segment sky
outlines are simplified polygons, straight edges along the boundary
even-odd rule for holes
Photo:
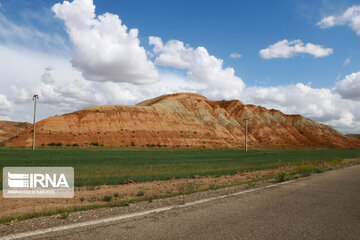
[[[75,0],[71,1],[35,0],[0,0],[0,119],[32,122],[33,108],[32,95],[38,94],[37,120],[78,110],[95,105],[115,104],[132,105],[144,100],[166,94],[181,92],[197,92],[211,100],[238,99],[243,102],[280,110],[287,114],[301,114],[306,117],[331,126],[343,133],[360,133],[360,0],[299,0],[249,1],[181,0],[167,1],[163,0],[145,1]]]

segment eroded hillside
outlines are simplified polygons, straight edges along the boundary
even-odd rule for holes
[[[37,138],[36,145],[41,146],[55,145],[70,146],[156,147],[213,148],[223,148],[240,147],[244,145],[245,118],[249,119],[248,131],[249,135],[249,144],[255,146],[321,146],[325,143],[327,147],[340,148],[360,147],[360,141],[349,139],[330,127],[305,118],[299,115],[287,115],[279,111],[252,105],[245,105],[238,100],[228,101],[210,101],[205,97],[198,94],[188,93],[176,93],[178,94],[165,95],[139,103],[135,106],[112,105],[106,106],[95,106],[71,113],[48,118],[37,123],[36,133]],[[32,141],[32,130],[30,126],[16,137],[6,142],[6,146],[30,146]]]

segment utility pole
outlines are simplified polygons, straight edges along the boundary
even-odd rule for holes
[[[33,127],[33,139],[32,146],[32,150],[35,150],[35,130],[36,114],[36,107],[37,99],[39,98],[38,95],[35,94],[33,97],[34,105],[34,112]]]
[[[248,149],[247,144],[247,140],[248,126],[248,120],[249,120],[247,117],[245,120],[244,118],[245,124],[245,151],[246,153]]]

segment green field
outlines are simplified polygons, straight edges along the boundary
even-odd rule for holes
[[[285,165],[295,165],[303,163],[317,163],[336,159],[337,158],[352,158],[360,156],[360,149],[340,150],[264,151],[249,151],[248,153],[238,150],[135,150],[91,149],[39,149],[35,151],[28,149],[18,149],[0,148],[0,167],[21,166],[70,166],[75,168],[75,186],[89,186],[107,184],[121,184],[128,180],[132,180],[138,182],[156,180],[165,180],[175,178],[189,178],[199,175],[213,175],[234,174],[241,171],[273,168]]]

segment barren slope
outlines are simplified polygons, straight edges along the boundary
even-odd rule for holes
[[[228,101],[211,101],[201,95],[190,93],[179,93],[162,96],[148,100],[133,106],[112,105],[108,106],[94,106],[72,113],[48,118],[37,123],[37,138],[36,145],[46,145],[53,143],[61,143],[62,145],[97,146],[113,146],[117,147],[136,146],[148,146],[204,148],[214,148],[237,147],[243,146],[244,138],[244,119],[249,117],[249,144],[259,146],[322,146],[325,138],[326,146],[340,148],[360,147],[360,141],[347,138],[330,127],[305,118],[299,115],[288,115],[276,110],[269,110],[265,108],[252,105],[245,105],[238,100]],[[31,146],[31,126],[16,137],[6,142],[6,146]]]
[[[360,134],[346,134],[345,136],[352,139],[359,140],[360,140]]]
[[[20,132],[30,125],[30,124],[26,122],[22,122],[4,121],[0,121],[0,142],[1,142],[10,138],[10,137],[14,137]]]

